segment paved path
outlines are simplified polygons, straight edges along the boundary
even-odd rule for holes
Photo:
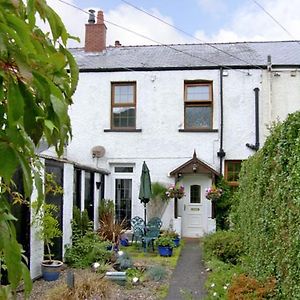
[[[182,250],[176,268],[173,273],[171,278],[170,285],[169,293],[166,300],[197,300],[204,299],[205,293],[204,285],[206,277],[206,273],[205,268],[202,261],[202,249],[200,248],[200,244],[199,239],[185,239],[185,245]]]

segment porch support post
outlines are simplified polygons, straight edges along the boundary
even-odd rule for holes
[[[178,217],[178,200],[176,196],[174,199],[174,218],[177,219]]]

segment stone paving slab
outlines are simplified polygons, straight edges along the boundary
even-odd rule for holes
[[[200,239],[185,239],[185,245],[182,250],[176,267],[172,275],[170,283],[169,293],[166,300],[193,300],[197,300],[204,299],[206,294],[205,290],[204,285],[206,278],[206,273],[204,265],[202,259],[202,250],[200,246]]]

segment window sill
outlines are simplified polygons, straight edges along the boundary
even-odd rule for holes
[[[218,132],[218,129],[180,129],[177,131],[182,132]]]
[[[142,129],[133,129],[127,128],[129,129],[104,129],[104,132],[142,132]]]

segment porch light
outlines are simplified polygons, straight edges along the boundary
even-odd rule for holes
[[[192,169],[194,173],[197,171],[197,164],[194,163],[192,166]]]

